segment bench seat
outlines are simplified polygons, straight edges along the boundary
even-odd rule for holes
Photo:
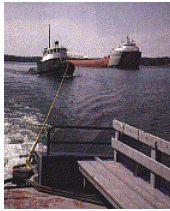
[[[158,209],[156,208],[162,209],[166,209],[170,208],[170,198],[157,189],[153,188],[149,183],[140,178],[135,176],[131,171],[118,162],[112,161],[102,161],[99,157],[94,161],[78,161],[79,168],[81,173],[91,182],[115,208],[138,209],[140,208],[145,209],[153,209],[151,208]]]

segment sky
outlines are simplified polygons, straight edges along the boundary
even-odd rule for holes
[[[48,46],[48,28],[50,23],[51,31],[51,46],[57,39],[63,47],[66,47],[70,52],[72,51],[83,54],[89,57],[101,57],[109,55],[112,48],[115,48],[120,45],[122,41],[126,40],[127,35],[134,40],[142,53],[142,57],[159,57],[170,56],[170,2],[87,2],[8,2],[4,2],[4,53],[9,54],[23,56],[42,56],[43,49]]]

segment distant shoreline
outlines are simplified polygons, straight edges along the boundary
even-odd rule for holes
[[[170,57],[163,57],[155,58],[151,58],[143,57],[145,58],[141,58],[140,63],[140,65],[145,66],[163,66],[170,65]],[[20,56],[4,54],[4,61],[8,61],[21,62],[35,62],[39,61],[42,57],[36,56],[28,57],[30,56]]]
[[[32,57],[26,56],[20,56],[12,55],[4,54],[4,61],[12,61],[16,62],[14,61],[19,62],[36,62],[40,60],[41,58],[42,57],[34,56],[30,56]]]

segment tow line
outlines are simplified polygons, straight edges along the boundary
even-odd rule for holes
[[[19,180],[22,180],[30,178],[34,173],[32,169],[30,163],[32,155],[33,157],[34,155],[35,149],[40,137],[43,130],[48,120],[50,114],[54,106],[56,100],[61,90],[62,86],[63,83],[67,73],[68,69],[68,64],[70,63],[67,63],[67,67],[65,72],[63,76],[59,87],[52,103],[48,113],[41,128],[34,144],[32,148],[30,153],[27,156],[25,163],[20,164],[12,167],[13,177],[13,181],[16,182],[14,181],[18,182],[16,181],[22,182]],[[7,183],[8,182],[8,178],[5,182]],[[10,178],[9,180],[11,180]]]

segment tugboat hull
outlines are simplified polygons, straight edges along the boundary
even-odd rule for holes
[[[67,71],[66,75],[72,77],[75,69],[75,66],[70,62],[66,60],[58,59],[50,59],[52,60],[47,60],[43,62],[41,61],[37,62],[37,69],[36,71],[32,69],[29,71],[32,73],[47,76],[54,76],[59,77],[64,75],[65,71]]]

